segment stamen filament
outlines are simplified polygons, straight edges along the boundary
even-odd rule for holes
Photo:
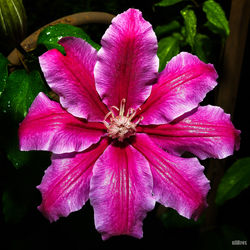
[[[137,125],[145,118],[142,116],[138,117],[140,118],[134,123]]]
[[[119,108],[115,106],[111,106],[111,110],[113,108],[117,110],[118,112],[119,110]]]
[[[104,122],[111,114],[114,118],[114,115],[112,111],[111,111],[107,113],[104,118]]]
[[[103,122],[106,127],[106,128],[110,128],[110,124],[104,120]]]
[[[133,108],[129,108],[127,114],[126,115],[127,119],[130,115],[131,114],[135,111],[134,110]]]
[[[133,112],[128,118],[129,121],[131,121],[134,117],[136,115],[136,111],[134,109]]]

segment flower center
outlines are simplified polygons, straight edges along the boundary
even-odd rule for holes
[[[135,116],[137,111],[132,108],[129,108],[126,115],[124,115],[126,100],[127,99],[122,99],[120,104],[120,108],[113,106],[111,107],[111,111],[107,113],[105,117],[103,122],[107,129],[108,135],[110,137],[113,139],[117,139],[122,142],[125,139],[136,134],[136,127],[143,118],[142,115],[136,122],[132,122],[132,120]],[[116,117],[112,109],[115,109],[120,112],[118,114]],[[112,116],[109,123],[105,120],[110,116]]]

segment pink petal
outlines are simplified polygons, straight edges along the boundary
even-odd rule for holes
[[[19,132],[20,150],[26,151],[31,150],[48,150],[58,154],[77,151],[82,151],[91,145],[98,142],[100,139],[106,132],[105,126],[101,123],[94,123],[87,122],[82,119],[79,119],[73,116],[62,108],[59,103],[52,101],[44,94],[40,93],[33,102],[28,114],[24,120],[20,125]]]
[[[102,39],[102,47],[98,52],[98,58],[95,66],[94,73],[96,81],[96,86],[97,90],[104,102],[109,108],[113,105],[119,107],[121,101],[124,97],[127,101],[127,108],[136,108],[146,100],[150,94],[151,90],[151,85],[155,80],[157,76],[158,66],[158,58],[156,54],[157,50],[157,39],[150,23],[144,20],[140,11],[135,9],[130,9],[119,15],[112,20],[112,23],[105,33]]]
[[[154,183],[153,192],[155,199],[166,207],[170,207],[176,210],[179,214],[188,218],[192,218],[197,219],[202,211],[207,205],[206,200],[206,196],[210,187],[208,181],[203,173],[204,168],[196,158],[181,158],[167,153],[154,144],[146,134],[137,134],[136,139],[132,144],[137,150],[143,154],[148,161],[150,165]]]
[[[102,140],[100,144],[96,145],[85,151],[80,153],[72,153],[52,156],[52,164],[46,171],[41,184],[37,187],[40,191],[42,195],[42,203],[38,208],[50,222],[55,221],[62,216],[66,217],[72,212],[76,211],[82,208],[82,207],[89,198],[89,192],[90,180],[92,176],[92,171],[94,163],[103,152],[108,145],[107,140]]]
[[[153,209],[154,205],[154,200],[152,196],[152,178],[148,163],[142,155],[129,145],[110,145],[96,163],[93,170],[93,175],[90,186],[90,199],[91,203],[94,208],[95,218],[95,224],[98,231],[102,233],[102,238],[106,239],[112,236],[124,234],[133,236],[138,238],[142,238],[142,220],[146,217],[146,212]]]
[[[209,157],[219,158],[221,159],[233,154],[234,150],[238,150],[240,138],[239,137],[240,131],[235,129],[230,119],[230,115],[224,113],[222,108],[209,105],[208,106],[200,107],[179,118],[174,122],[169,124],[137,127],[137,132],[147,133],[154,142],[165,150],[176,155],[180,155],[187,150],[202,159]]]
[[[176,56],[167,64],[165,69],[161,72],[157,83],[153,86],[151,95],[142,107],[141,113],[144,118],[141,123],[146,125],[151,124],[163,124],[171,122],[171,121],[196,107],[204,99],[205,95],[217,85],[216,78],[217,80],[217,74],[212,64],[206,64],[201,61],[197,57],[185,52],[182,52]]]
[[[104,104],[102,103],[98,94],[95,88],[95,85],[93,71],[96,60],[97,54],[96,50],[83,40],[79,38],[65,37],[58,42],[65,48],[66,56],[62,55],[57,49],[53,49],[45,53],[39,57],[40,64],[43,72],[48,84],[60,97],[60,102],[64,108],[73,115],[81,118],[85,118],[90,121],[102,121],[105,115],[108,111]]]

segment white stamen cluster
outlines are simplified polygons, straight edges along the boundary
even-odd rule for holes
[[[127,138],[136,134],[136,127],[143,118],[144,117],[140,117],[135,123],[131,121],[135,116],[137,111],[132,108],[129,108],[127,113],[124,117],[125,106],[126,100],[122,98],[120,105],[120,110],[118,107],[114,106],[111,107],[111,111],[107,113],[105,117],[103,122],[107,129],[108,135],[110,137],[113,139],[118,139],[118,141],[122,142]],[[114,111],[113,113],[112,108],[116,109],[119,113],[118,116],[115,116]],[[111,115],[112,116],[109,123],[105,120]]]

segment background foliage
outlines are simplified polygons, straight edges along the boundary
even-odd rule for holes
[[[144,222],[144,238],[140,240],[125,236],[114,237],[104,243],[95,229],[93,221],[93,211],[89,203],[81,210],[72,214],[68,217],[51,224],[41,215],[35,207],[41,203],[41,197],[39,191],[35,188],[41,181],[44,171],[50,164],[50,154],[46,152],[20,152],[18,148],[18,137],[17,132],[19,123],[23,120],[31,104],[38,93],[42,91],[54,98],[43,77],[38,62],[37,57],[48,49],[57,48],[63,53],[63,48],[56,43],[62,36],[76,36],[84,39],[97,49],[100,48],[100,40],[108,25],[86,25],[79,27],[61,24],[44,29],[38,39],[38,47],[34,50],[27,53],[23,51],[24,55],[21,66],[11,66],[6,58],[10,52],[24,37],[18,33],[16,21],[16,13],[11,11],[9,24],[14,23],[14,28],[8,36],[8,30],[2,35],[0,51],[0,109],[1,129],[0,133],[1,199],[1,214],[0,223],[4,230],[2,249],[38,249],[42,248],[53,249],[118,249],[122,246],[144,248],[151,244],[156,244],[163,249],[169,249],[188,246],[192,249],[233,249],[232,240],[246,240],[250,232],[246,221],[250,219],[249,213],[250,207],[248,203],[250,182],[249,131],[244,108],[247,104],[247,95],[244,83],[244,77],[247,73],[247,66],[246,57],[243,65],[242,76],[242,82],[238,96],[234,123],[237,128],[242,130],[242,137],[241,150],[227,159],[225,168],[226,172],[221,181],[215,198],[216,204],[216,214],[205,213],[197,222],[183,218],[173,210],[165,208],[159,205],[148,215]],[[104,11],[115,15],[122,12],[131,7],[140,9],[143,13],[144,18],[152,23],[159,42],[158,55],[160,59],[160,71],[170,59],[181,51],[188,51],[197,55],[203,61],[213,63],[220,75],[222,71],[222,58],[225,41],[230,32],[228,24],[228,19],[230,8],[230,1],[196,0],[164,0],[160,1],[118,0],[103,1],[93,0],[82,1],[78,0],[43,0],[37,1],[23,0],[27,18],[26,27],[22,31],[27,30],[26,34],[30,34],[42,26],[56,19],[73,13],[85,11]],[[214,103],[215,94],[210,92],[202,104]],[[3,3],[5,1],[0,0],[0,7],[10,11]],[[202,161],[203,165],[207,166],[209,161]],[[215,220],[212,228],[209,220]]]

